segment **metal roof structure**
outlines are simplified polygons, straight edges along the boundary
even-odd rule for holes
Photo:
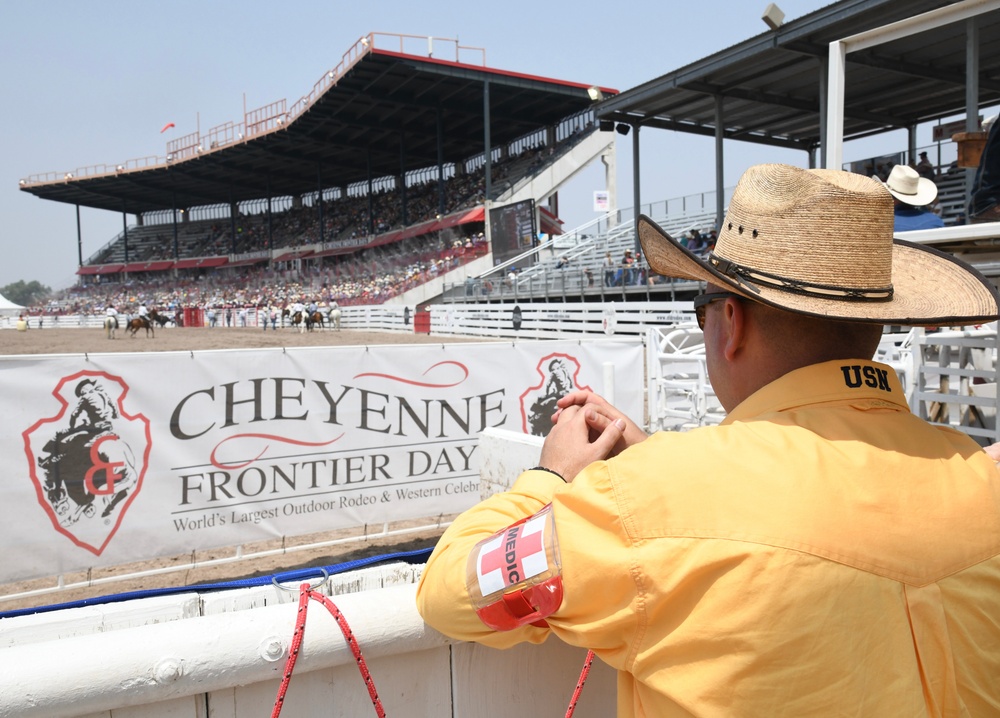
[[[133,214],[309,193],[458,161],[483,153],[487,140],[493,148],[586,110],[594,104],[588,85],[493,69],[480,64],[459,61],[460,53],[478,49],[456,45],[455,61],[408,53],[403,42],[414,37],[370,33],[344,54],[340,65],[323,76],[309,93],[289,106],[284,100],[246,113],[241,123],[230,123],[170,142],[167,155],[115,165],[101,165],[59,175],[34,176],[21,181],[21,189],[44,199]],[[609,88],[599,88],[607,96],[618,92]],[[487,96],[489,125],[486,133]]]
[[[607,121],[713,136],[719,123],[726,138],[810,151],[821,145],[824,129],[829,43],[956,3],[937,0],[842,0],[626,91],[599,104],[597,118]],[[848,54],[845,81],[844,139],[850,140],[966,112],[966,72],[969,23],[963,20],[920,34]],[[974,23],[978,53],[978,105],[1000,102],[1000,12],[987,12],[968,22]]]

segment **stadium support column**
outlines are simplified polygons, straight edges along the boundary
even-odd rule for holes
[[[639,137],[640,125],[637,123],[632,126],[633,142],[632,140],[633,160],[633,174],[634,230],[634,253],[636,257],[642,256],[640,253],[641,249],[639,240],[638,225],[638,219],[641,207],[640,200],[640,168]]]
[[[83,267],[82,248],[82,236],[81,225],[80,206],[78,203],[75,205],[76,213],[77,236],[78,250],[78,266]]]
[[[980,129],[979,121],[979,29],[976,16],[966,20],[966,76],[965,80],[966,94],[966,132],[975,132]],[[977,169],[973,167],[966,168],[965,194],[963,206],[968,208]]]
[[[319,240],[321,247],[324,242],[324,223],[323,206],[322,177],[321,162],[317,160],[317,199],[318,211],[319,233]]]
[[[234,201],[233,196],[232,187],[230,187],[230,204],[231,226],[231,253],[236,254],[237,228],[236,219],[238,211],[237,203]]]
[[[829,55],[825,54],[819,57],[819,76],[818,80],[819,90],[819,105],[820,147],[818,162],[814,157],[816,153],[813,148],[809,150],[810,162],[810,170],[818,166],[825,169],[826,163],[825,149],[827,145],[828,106],[829,66]]]
[[[617,179],[616,156],[616,145],[613,141],[602,153],[601,160],[605,167],[605,186],[608,192],[608,230],[614,228],[618,222]]]
[[[443,214],[445,210],[445,191],[443,145],[443,129],[441,108],[438,108],[436,113],[437,135],[437,156],[438,178],[438,213]]]
[[[374,236],[374,219],[373,214],[374,210],[373,201],[373,184],[372,173],[371,150],[369,145],[367,152],[366,168],[367,174],[367,195],[368,217],[368,233],[369,237]]]
[[[129,264],[128,230],[127,232],[127,209],[125,200],[123,197],[122,204],[123,232],[124,254],[124,260],[125,264]]]
[[[483,104],[484,124],[484,154],[485,162],[484,166],[485,180],[485,200],[492,200],[492,167],[491,158],[492,152],[490,132],[490,83],[487,78],[484,82]]]
[[[173,258],[175,261],[179,260],[179,238],[177,218],[176,198],[175,193],[171,193],[172,199],[172,220],[173,242]]]
[[[270,174],[268,171],[266,184],[267,202],[267,223],[268,243],[269,261],[271,258],[271,253],[273,253],[273,236],[272,213],[272,201],[270,179]]]
[[[400,136],[400,164],[399,189],[401,204],[401,213],[403,226],[408,226],[409,222],[408,217],[406,175],[405,137],[401,127]]]
[[[725,199],[724,194],[724,125],[723,98],[722,94],[715,94],[715,179],[716,201],[716,217],[715,226],[717,230],[721,229],[724,216]]]

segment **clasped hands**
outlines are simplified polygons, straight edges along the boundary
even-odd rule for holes
[[[575,391],[564,396],[557,401],[558,408],[552,418],[553,427],[546,438],[541,451],[540,464],[560,474],[567,482],[571,482],[583,468],[593,462],[615,456],[625,449],[646,439],[647,435],[631,420],[600,396],[588,391]]]

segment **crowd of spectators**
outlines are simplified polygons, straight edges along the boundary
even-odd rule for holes
[[[180,257],[198,257],[253,253],[268,249],[272,237],[275,250],[298,248],[328,242],[363,239],[422,222],[463,209],[482,205],[485,195],[485,167],[481,165],[466,172],[449,177],[443,183],[443,195],[439,195],[439,183],[435,177],[406,186],[404,211],[403,195],[394,187],[373,188],[370,204],[368,193],[350,194],[322,200],[322,209],[313,205],[299,205],[279,211],[272,210],[269,230],[266,208],[254,213],[239,212],[234,223],[226,219],[185,223],[180,230],[183,236],[179,242]],[[154,231],[150,226],[132,230],[129,261],[136,262],[174,259],[173,231],[170,225],[158,225]],[[491,181],[497,186],[511,183],[513,179],[535,170],[555,153],[540,145],[501,159],[492,164]],[[90,263],[104,264],[122,260],[124,249],[118,241],[103,249]]]
[[[127,315],[143,304],[171,312],[186,306],[224,310],[231,307],[285,307],[294,298],[309,303],[378,304],[488,251],[481,231],[471,236],[425,235],[378,247],[370,246],[339,256],[218,270],[184,269],[84,277],[80,285],[62,291],[34,311],[51,315],[103,313],[110,304]],[[176,240],[170,224],[147,225],[131,229],[129,263],[175,259],[175,240],[182,258],[228,255],[249,255],[267,250],[272,237],[274,250],[295,249],[344,240],[367,241],[398,228],[410,226],[466,208],[481,206],[485,196],[485,164],[479,164],[439,182],[435,175],[406,186],[405,198],[390,185],[374,189],[371,195],[346,193],[323,201],[322,208],[300,204],[270,214],[270,228],[267,211],[239,213],[234,221],[223,219],[181,222]],[[490,164],[493,187],[509,186],[554,159],[557,148],[541,143],[520,148]],[[119,242],[108,245],[91,264],[122,262],[123,244]],[[576,132],[566,145],[575,142],[581,134]]]
[[[31,314],[59,315],[80,314],[103,314],[109,305],[126,315],[134,314],[142,304],[171,316],[187,306],[223,312],[227,309],[275,307],[282,309],[294,301],[328,306],[334,302],[341,306],[379,304],[487,253],[485,237],[480,233],[462,239],[448,240],[442,237],[420,237],[361,251],[347,258],[336,258],[299,269],[278,269],[273,267],[245,268],[241,272],[193,270],[173,276],[167,273],[137,274],[122,282],[106,281],[71,287],[50,298],[42,305],[31,308]]]

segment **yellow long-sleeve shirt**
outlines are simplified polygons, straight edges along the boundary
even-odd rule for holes
[[[509,492],[494,496],[461,515],[445,533],[426,567],[418,592],[418,608],[428,624],[451,636],[499,647],[544,640],[551,632],[570,644],[591,648],[619,672],[619,716],[1000,716],[1000,476],[990,458],[966,435],[927,424],[911,414],[893,370],[870,361],[828,362],[792,372],[749,397],[720,426],[679,433],[659,433],[610,460],[590,465],[568,486],[548,472],[526,471]],[[528,625],[510,632],[492,632],[477,617],[466,588],[466,561],[476,542],[552,502],[565,591],[560,608],[548,618],[548,629]]]

